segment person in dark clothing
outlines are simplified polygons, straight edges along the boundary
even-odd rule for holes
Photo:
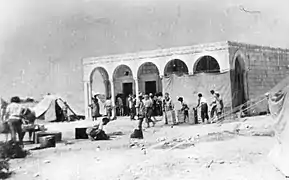
[[[107,119],[106,117],[104,118],[100,121],[97,122],[97,124],[90,128],[87,128],[86,133],[88,135],[89,139],[93,141],[96,140],[108,140],[109,138],[108,134],[107,136],[106,134],[104,130],[103,131],[103,126],[107,125],[109,122],[110,121],[108,117]]]
[[[23,130],[22,137],[23,139],[27,131],[29,134],[29,141],[32,141],[32,136],[35,128],[35,124],[36,116],[34,111],[28,108],[24,108],[22,112],[23,120]]]
[[[197,104],[196,108],[200,107],[201,109],[201,118],[203,123],[205,123],[205,118],[207,122],[209,120],[208,111],[208,105],[206,100],[202,95],[200,92],[198,95],[198,106]]]
[[[212,95],[212,102],[210,104],[211,109],[210,114],[210,118],[213,119],[215,115],[216,113],[217,115],[217,105],[216,98],[216,94],[214,90],[211,90],[210,92]]]

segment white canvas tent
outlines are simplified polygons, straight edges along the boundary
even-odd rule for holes
[[[51,95],[46,95],[37,105],[33,107],[33,109],[35,112],[37,118],[43,120],[50,122],[53,121],[57,121],[61,119],[61,108],[64,104],[60,101],[59,100],[58,101],[59,97]]]
[[[272,150],[269,155],[269,158],[276,168],[278,168],[284,175],[289,177],[289,122],[288,124],[289,116],[289,80],[287,77],[286,79],[282,81],[274,88],[269,92],[270,96],[269,101],[269,107],[272,118],[273,116],[274,122],[274,127],[276,139],[276,144],[274,148]]]

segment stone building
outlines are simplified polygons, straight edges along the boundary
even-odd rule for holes
[[[234,42],[228,41],[221,42],[165,49],[160,49],[149,51],[99,57],[92,57],[83,59],[83,74],[85,107],[86,117],[90,117],[90,109],[87,107],[91,100],[93,90],[92,85],[94,83],[93,75],[96,71],[100,73],[104,82],[96,82],[105,86],[104,94],[111,97],[114,103],[117,94],[122,94],[127,95],[131,93],[136,95],[136,92],[163,92],[162,80],[166,75],[174,73],[182,73],[192,75],[202,72],[203,73],[217,72],[218,73],[229,72],[231,93],[229,98],[231,108],[235,107],[251,99],[253,99],[265,93],[280,81],[288,76],[289,64],[289,50]]]

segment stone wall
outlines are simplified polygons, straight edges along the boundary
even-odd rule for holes
[[[243,54],[244,59],[245,63],[245,69],[247,73],[248,93],[248,97],[250,100],[254,99],[259,98],[263,95],[270,90],[282,80],[288,76],[289,76],[289,50],[277,48],[266,47],[237,43],[229,42],[230,64],[233,68],[234,60],[237,54]],[[266,101],[255,110],[259,112],[266,111],[267,105]]]

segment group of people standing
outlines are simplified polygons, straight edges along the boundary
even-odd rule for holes
[[[136,95],[129,94],[128,96],[129,97],[123,98],[119,95],[117,96],[115,104],[116,106],[116,114],[119,116],[130,116],[131,120],[135,119],[136,112],[136,108],[135,106],[138,99],[138,97],[136,97]],[[162,105],[161,107],[162,102],[160,96],[161,98],[161,94],[160,93],[156,93],[154,96],[152,93],[149,93],[148,96],[153,102],[153,112],[155,116],[161,116],[162,114]],[[124,102],[125,100],[125,104]]]
[[[97,96],[98,95],[94,95],[93,99],[92,97],[92,103],[88,106],[91,108],[92,116],[92,120],[95,121],[98,119],[96,118],[103,116],[100,113],[100,107],[99,100]],[[104,103],[104,107],[106,112],[105,115],[110,119],[112,116],[113,105],[110,97],[107,97],[105,102]]]
[[[224,109],[224,106],[223,101],[219,93],[218,93],[213,90],[210,91],[210,92],[212,96],[212,100],[210,104],[208,106],[208,103],[201,93],[198,94],[198,103],[196,107],[196,108],[200,108],[201,112],[201,118],[203,123],[205,123],[205,121],[209,122],[210,121],[211,123],[218,119],[221,119],[222,117],[222,113]],[[210,108],[210,118],[209,115],[209,106]]]

